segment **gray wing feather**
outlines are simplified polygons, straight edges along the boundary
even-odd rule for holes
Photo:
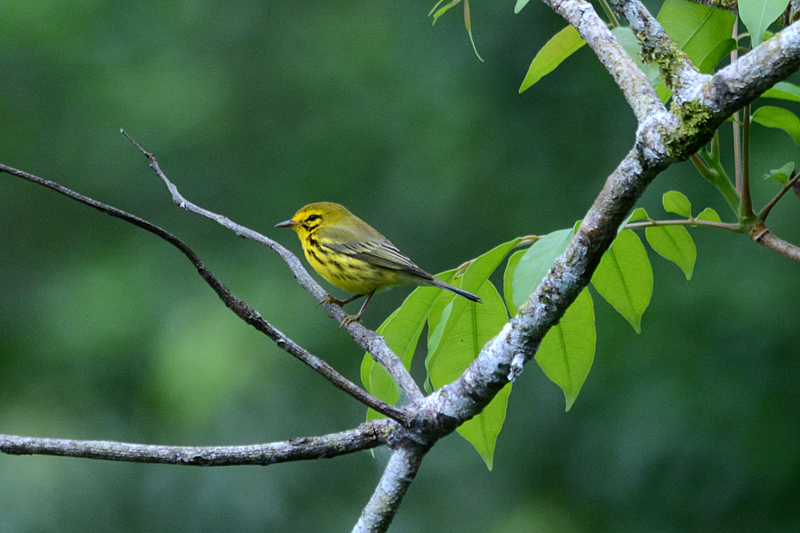
[[[433,276],[421,269],[386,239],[354,241],[342,243],[326,243],[327,246],[336,251],[367,262],[386,268],[405,271],[426,279],[433,279]]]

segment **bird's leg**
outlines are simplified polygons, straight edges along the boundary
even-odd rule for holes
[[[373,292],[368,294],[366,299],[359,311],[357,315],[346,315],[343,317],[339,330],[346,326],[354,322],[361,322],[361,317],[367,304],[375,293]],[[347,300],[342,303],[347,303],[361,297],[362,295],[358,295]]]
[[[364,296],[364,294],[358,294],[349,298],[345,300],[340,300],[328,294],[320,301],[318,305],[329,303],[333,303],[341,307]]]

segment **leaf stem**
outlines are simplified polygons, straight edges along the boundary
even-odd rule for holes
[[[763,221],[765,221],[771,210],[789,189],[791,189],[800,179],[800,171],[795,170],[792,174],[791,178],[769,203],[758,213],[758,218]]]
[[[730,179],[722,166],[719,156],[718,138],[716,148],[712,141],[712,150],[708,151],[704,147],[690,158],[700,174],[719,190],[731,208],[738,217],[740,198]],[[719,134],[715,134],[716,139]]]
[[[740,113],[738,110],[732,114],[733,120],[732,128],[733,138],[734,160],[734,173],[735,185],[737,193],[741,194],[742,171],[741,128]],[[732,37],[738,42],[740,37],[738,34],[738,16],[734,21],[732,33]],[[731,53],[731,64],[735,63],[738,59],[738,49],[734,49]],[[738,217],[738,204],[736,209]]]
[[[742,234],[743,230],[739,224],[690,219],[683,220],[666,220],[662,221],[650,220],[630,223],[626,225],[624,229],[637,229],[650,227],[682,225],[683,226],[699,226],[714,227]]]
[[[603,10],[608,17],[611,27],[614,28],[619,27],[620,25],[619,21],[615,15],[613,10],[608,4],[607,0],[600,0],[600,4]]]
[[[737,183],[737,188],[741,196],[738,215],[741,220],[750,220],[755,217],[752,207],[752,202],[749,183],[750,173],[749,154],[751,115],[750,114],[750,103],[744,107],[742,114],[742,138],[741,183]]]

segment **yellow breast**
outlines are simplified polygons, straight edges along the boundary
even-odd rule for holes
[[[343,290],[356,294],[367,294],[400,284],[397,271],[385,268],[335,251],[327,247],[311,235],[305,242],[303,247],[306,258],[315,271],[333,285]]]

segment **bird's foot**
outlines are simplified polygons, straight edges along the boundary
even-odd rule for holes
[[[326,295],[318,304],[318,306],[321,305],[331,303],[335,304],[341,307],[345,302],[334,297],[330,295]]]
[[[345,314],[342,319],[339,329],[340,330],[348,326],[354,322],[357,322],[363,325],[361,321],[361,315],[360,313],[357,315],[349,315]]]

